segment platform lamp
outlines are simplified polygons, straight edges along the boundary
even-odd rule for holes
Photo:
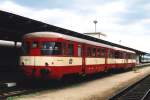
[[[95,34],[96,32],[96,25],[98,22],[99,21],[95,20],[93,22],[95,25]]]

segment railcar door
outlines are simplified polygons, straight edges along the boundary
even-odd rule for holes
[[[82,44],[82,73],[85,74],[85,68],[86,66],[85,61],[86,53],[86,49],[85,44]]]
[[[105,60],[105,71],[107,71],[109,66],[108,65],[108,49],[106,48],[102,48],[102,52]]]
[[[124,63],[124,67],[126,68],[128,60],[127,57],[126,53],[124,51],[123,55]]]

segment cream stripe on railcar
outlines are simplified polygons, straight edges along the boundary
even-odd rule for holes
[[[85,58],[85,64],[88,65],[92,65],[105,64],[105,58]]]
[[[136,63],[136,60],[134,59],[128,59],[128,63]]]
[[[137,62],[134,58],[133,61],[133,63],[136,63]]]
[[[115,64],[116,60],[112,58],[108,58],[107,60],[107,64]]]
[[[25,66],[26,65],[33,66],[34,64],[34,56],[21,56],[20,59],[20,64],[21,66],[23,62]]]
[[[115,63],[116,61],[116,65],[117,64],[125,63],[125,59],[116,59]]]
[[[39,56],[41,57],[35,57],[35,66],[45,66],[46,61],[49,65],[50,66],[71,66],[82,65],[82,58],[80,57],[45,57]]]
[[[80,57],[50,57],[36,56],[32,57],[34,56],[24,56],[24,58],[23,56],[21,60],[24,62],[25,65],[42,66],[45,66],[45,63],[48,63],[49,66],[73,66],[82,65],[82,58]],[[30,59],[32,62],[29,62]]]

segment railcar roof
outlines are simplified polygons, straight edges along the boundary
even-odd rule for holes
[[[59,33],[53,32],[32,32],[34,33],[30,33],[23,36],[25,38],[31,38],[35,37],[46,38],[61,38],[67,36]]]
[[[90,41],[102,43],[107,45],[114,46],[120,48],[129,50],[134,51],[139,54],[146,54],[146,52],[145,52],[128,47],[117,44],[107,41],[100,39],[99,39],[89,36],[76,32],[66,29],[62,28],[52,25],[48,24],[38,21],[24,17],[14,14],[3,11],[0,10],[0,40],[17,41],[15,42],[20,41],[21,43],[22,37],[22,36],[28,33],[34,32],[47,31],[51,31],[61,33],[67,35],[68,35],[79,38],[85,39]]]
[[[126,52],[135,53],[134,51],[129,50],[116,47],[110,45],[102,44],[104,43],[95,42],[88,40],[75,37],[69,36],[70,35],[65,35],[60,33],[54,32],[34,32],[32,33],[27,34],[23,37],[26,38],[40,38],[38,37],[43,38],[61,38],[72,41],[77,41],[81,43],[84,43],[92,45],[104,47],[109,48],[116,50],[121,50]]]

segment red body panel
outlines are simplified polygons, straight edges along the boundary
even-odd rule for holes
[[[25,66],[22,68],[24,72],[25,75],[30,78],[36,78],[45,79],[43,78],[50,79],[59,79],[63,77],[64,75],[71,74],[83,74],[81,73],[88,74],[92,74],[96,73],[103,72],[109,69],[121,69],[119,68],[125,69],[135,66],[135,64],[133,63],[129,63],[131,64],[127,64],[125,67],[125,64],[109,64],[105,65],[107,64],[99,65],[89,65],[85,66],[84,73],[82,67],[83,66],[69,66],[65,67],[65,66],[58,67],[52,66],[54,67],[37,66],[33,67],[35,66]],[[41,70],[44,69],[48,70],[48,74],[44,75],[46,76],[42,75]]]
[[[85,68],[85,73],[87,74],[91,74],[100,72],[104,72],[105,70],[105,64],[101,65],[87,65]]]
[[[66,66],[57,67],[53,66],[53,67],[37,66],[36,67],[32,66],[27,66],[23,67],[24,74],[29,77],[34,78],[45,78],[41,76],[43,76],[41,72],[42,69],[45,69],[49,71],[47,75],[45,75],[46,78],[51,79],[57,79],[61,78],[65,75],[70,74],[80,74],[82,71],[82,67],[80,66],[70,66],[64,67]],[[33,71],[34,69],[34,73]]]

